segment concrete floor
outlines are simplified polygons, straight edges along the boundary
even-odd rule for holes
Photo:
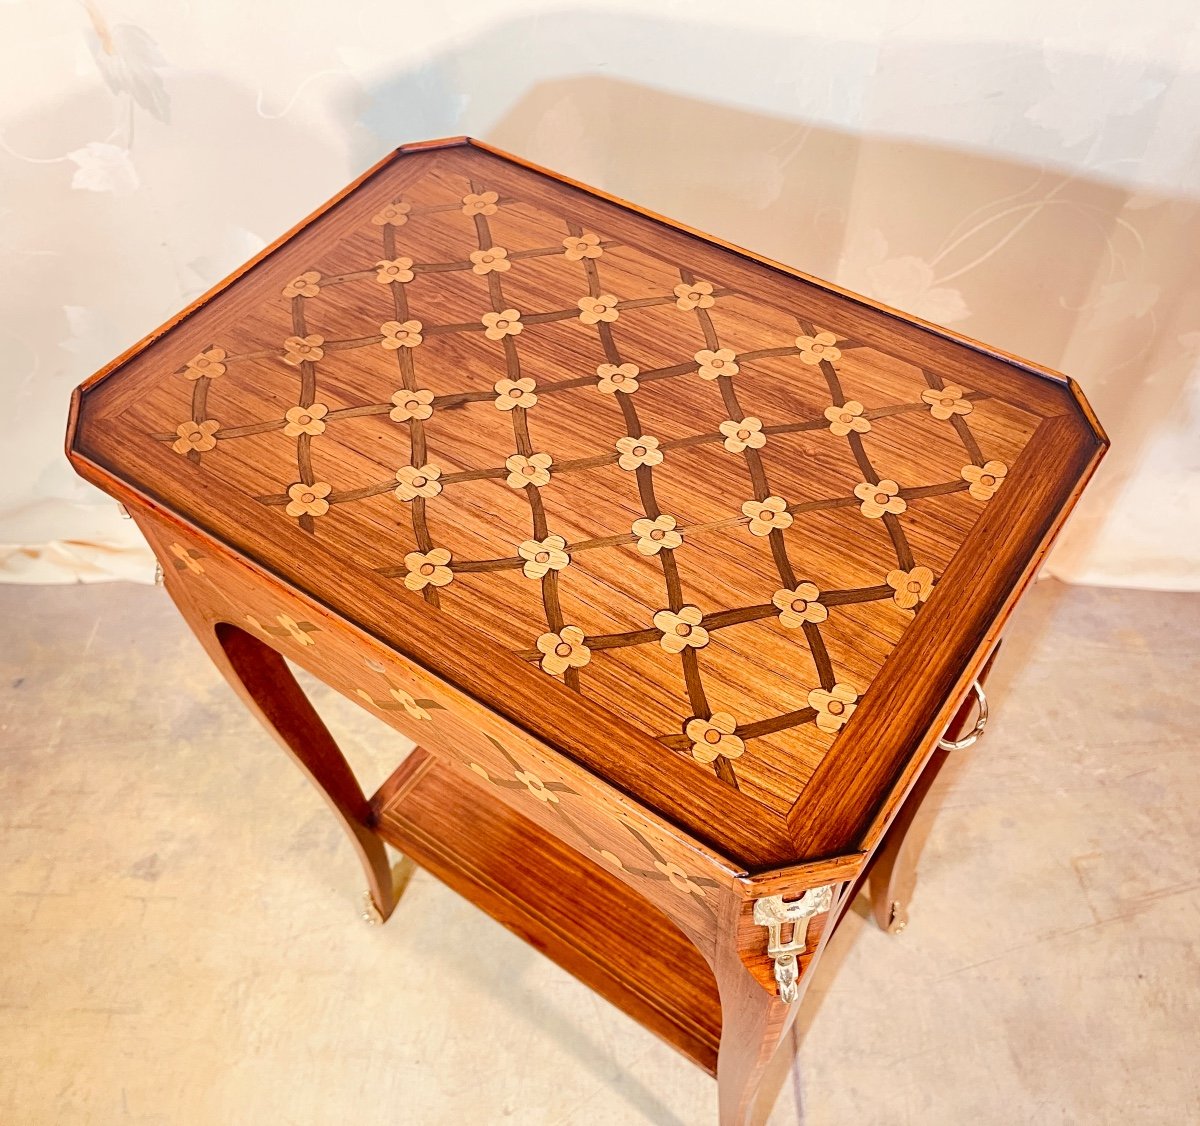
[[[158,589],[114,585],[0,589],[0,1122],[14,1126],[102,1124],[439,1126],[464,1122],[526,1126],[715,1123],[715,1086],[704,1074],[421,872],[388,926],[370,929],[357,921],[360,876],[348,845],[298,772],[242,711]],[[771,1120],[772,1126],[1200,1123],[1200,783],[1195,740],[1200,721],[1200,597],[1068,588],[1049,583],[1032,591],[993,676],[994,722],[981,749],[962,759],[928,848],[909,930],[890,938],[852,915],[823,964],[804,1041]],[[394,767],[406,746],[364,712],[316,686],[315,696],[369,787]]]

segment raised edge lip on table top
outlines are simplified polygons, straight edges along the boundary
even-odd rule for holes
[[[701,240],[758,267],[830,293],[923,332],[1060,387],[1071,405],[1062,413],[1072,418],[1072,447],[1078,468],[1074,479],[1063,478],[1066,489],[1062,502],[1045,510],[1039,537],[1008,553],[1010,581],[998,583],[993,593],[999,597],[1004,618],[1021,588],[1110,442],[1076,383],[1065,376],[901,312],[724,241],[471,138],[461,137],[414,143],[394,150],[237,270],[85,381],[72,395],[66,445],[68,457],[86,477],[111,476],[138,493],[153,496],[153,487],[120,469],[118,458],[94,458],[80,440],[81,420],[95,387],[270,257],[294,237],[333,210],[349,195],[406,156],[466,146],[587,194],[646,220]],[[894,767],[837,835],[819,834],[808,846],[809,832],[760,850],[747,841],[733,842],[714,832],[703,808],[687,811],[664,807],[627,779],[614,779],[587,756],[586,748],[561,745],[532,730],[564,754],[753,871],[820,859],[858,849],[899,787],[907,785],[923,732],[907,733],[919,742]],[[355,619],[292,576],[282,576],[350,622]],[[788,826],[802,823],[807,788],[792,808]],[[379,638],[419,663],[428,664],[393,637]],[[844,739],[828,755],[845,759],[856,744]],[[980,644],[964,667],[961,681],[986,654]],[[973,528],[957,553],[968,553],[977,537]],[[167,504],[162,506],[189,524],[196,524],[190,516]],[[885,667],[905,651],[904,637],[885,663]],[[650,737],[613,716],[613,721],[645,739]],[[247,552],[259,565],[276,572],[270,561]],[[520,716],[506,715],[509,720],[529,730]],[[777,817],[764,808],[763,815],[777,825]],[[940,701],[941,710],[951,707],[952,699]],[[211,537],[215,534],[199,524],[200,530]],[[455,685],[474,696],[468,685]]]

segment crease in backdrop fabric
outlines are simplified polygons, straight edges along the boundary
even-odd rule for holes
[[[112,501],[74,477],[61,452],[70,388],[200,294],[399,142],[466,133],[898,308],[1067,373],[1082,383],[1115,445],[1047,566],[1067,581],[1200,590],[1200,104],[1200,28],[1185,0],[1050,6],[1027,0],[968,9],[944,1],[876,0],[845,13],[773,1],[737,10],[706,0],[625,0],[601,8],[572,0],[462,0],[451,10],[400,10],[381,0],[364,0],[334,11],[311,0],[263,0],[248,24],[241,4],[217,0],[191,11],[138,0],[8,0],[0,4],[0,238],[6,267],[0,278],[0,396],[8,422],[0,449],[0,582],[65,582],[152,577],[153,559]]]

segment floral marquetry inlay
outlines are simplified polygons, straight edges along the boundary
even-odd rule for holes
[[[301,569],[312,554],[385,584],[385,613],[402,627],[437,635],[437,626],[410,620],[410,606],[478,632],[550,693],[569,692],[653,737],[654,769],[705,775],[776,811],[787,810],[834,745],[851,734],[873,681],[912,623],[965,590],[941,580],[988,506],[1005,505],[1022,452],[1042,419],[964,368],[916,358],[814,302],[797,281],[795,302],[746,285],[745,264],[697,239],[660,243],[657,224],[594,201],[578,213],[534,175],[476,156],[437,159],[402,177],[387,174],[349,195],[313,231],[246,274],[249,297],[223,318],[202,309],[202,330],[156,344],[154,378],[123,417],[140,428],[142,455],[167,459],[197,506],[230,491],[261,514],[262,529]],[[418,719],[427,706],[395,686],[360,684],[362,698]],[[302,623],[263,621],[254,627],[301,646],[316,641]],[[563,794],[515,775],[507,780],[547,807]]]
[[[646,833],[626,817],[611,818],[610,827],[618,830],[623,841],[621,855],[599,840],[592,810],[586,815],[585,797],[568,785],[555,779],[544,778],[523,762],[520,757],[493,738],[487,739],[502,758],[503,767],[470,761],[467,768],[489,785],[525,796],[538,814],[553,818],[559,833],[628,878],[664,883],[700,909],[708,922],[715,921],[715,913],[707,901],[708,893],[718,887],[717,880],[690,872],[679,863],[668,858]],[[736,737],[725,734],[724,738],[736,744]],[[731,717],[720,717],[731,722]]]

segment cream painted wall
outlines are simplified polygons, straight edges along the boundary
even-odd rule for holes
[[[1189,0],[1051,5],[1025,0],[979,5],[883,0],[846,4],[500,0],[407,4],[377,0],[172,3],[140,0],[0,0],[0,342],[0,389],[9,423],[0,442],[0,580],[63,581],[149,574],[149,555],[108,500],[73,477],[59,451],[70,387],[221,277],[399,142],[469,132],[723,237],[1070,374],[1081,381],[1114,439],[1114,450],[1049,565],[1052,572],[1075,581],[1200,590],[1200,32]]]

